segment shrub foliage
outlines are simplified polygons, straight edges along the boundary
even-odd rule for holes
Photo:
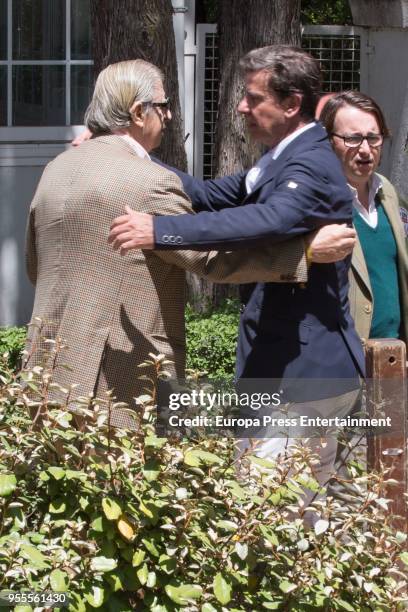
[[[6,354],[6,361],[8,366],[12,369],[17,369],[19,364],[21,353],[23,349],[27,332],[26,327],[0,327],[0,355]]]
[[[239,316],[239,304],[237,300],[228,299],[225,303],[216,309],[209,308],[205,313],[197,313],[191,307],[187,307],[186,312],[187,368],[208,373],[208,379],[224,379],[233,377],[235,368],[235,358]]]
[[[151,399],[145,395],[133,413],[137,430],[127,431],[110,427],[112,412],[121,407],[107,399],[76,398],[73,402],[74,389],[66,389],[66,402],[58,405],[48,400],[54,386],[52,372],[38,367],[15,376],[4,364],[1,377],[0,406],[0,589],[70,592],[70,611],[81,612],[96,609],[116,611],[149,610],[156,612],[185,611],[326,610],[398,610],[406,580],[400,570],[408,560],[403,548],[406,535],[392,532],[387,500],[383,498],[384,475],[364,475],[355,465],[352,469],[357,493],[352,508],[330,499],[313,505],[318,519],[313,529],[307,530],[303,522],[302,487],[319,490],[313,475],[313,458],[301,447],[293,457],[272,462],[257,458],[251,451],[239,462],[232,440],[202,439],[198,440],[158,438],[154,432]],[[152,357],[148,364],[158,371],[166,363],[163,356]],[[73,410],[84,418],[81,430],[73,426]]]

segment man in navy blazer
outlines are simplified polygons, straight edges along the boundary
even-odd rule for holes
[[[245,79],[245,92],[237,110],[245,117],[250,136],[270,149],[251,170],[233,176],[202,182],[178,172],[198,214],[190,215],[152,217],[131,211],[113,222],[109,240],[123,252],[133,248],[184,249],[237,249],[277,242],[313,231],[328,223],[352,223],[352,199],[339,162],[331,147],[324,128],[313,121],[321,83],[319,66],[311,56],[299,49],[286,46],[272,46],[252,51],[240,61]],[[310,267],[308,283],[304,286],[294,283],[260,283],[243,289],[242,296],[243,304],[237,352],[237,377],[242,381],[257,379],[255,391],[271,383],[258,379],[273,379],[285,393],[284,401],[298,402],[307,415],[344,416],[352,407],[359,384],[359,375],[364,375],[364,359],[362,346],[350,316],[348,298],[348,270],[351,262],[349,257],[336,263],[314,264]],[[314,477],[324,486],[333,472],[337,443],[335,438],[328,436],[323,444],[316,438],[308,439],[307,446],[321,459],[314,469]],[[284,453],[294,442],[290,439],[269,437],[256,447],[256,454],[265,457]],[[309,491],[304,494],[306,506],[314,494]],[[316,432],[304,430],[303,435],[307,439]],[[318,516],[313,512],[308,521],[314,522]]]
[[[352,223],[352,199],[339,162],[331,147],[324,128],[313,120],[320,89],[320,72],[317,62],[306,52],[287,46],[272,46],[252,51],[240,61],[245,77],[245,94],[237,109],[245,118],[250,135],[257,141],[267,146],[269,150],[250,171],[215,180],[201,181],[180,173],[185,189],[193,201],[197,215],[163,216],[151,217],[138,212],[119,218],[113,226],[110,239],[116,248],[197,249],[237,249],[280,241],[315,230],[328,223]],[[350,316],[347,293],[350,258],[335,263],[310,266],[308,285],[263,283],[244,288],[242,294],[244,307],[241,318],[237,355],[237,378],[355,379],[364,372],[363,350]]]

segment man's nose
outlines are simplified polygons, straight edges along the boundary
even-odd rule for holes
[[[366,138],[365,138],[361,143],[359,147],[359,152],[366,154],[371,154],[371,149]]]
[[[245,95],[241,100],[238,105],[237,110],[240,113],[247,113],[249,112],[249,108],[246,97]]]

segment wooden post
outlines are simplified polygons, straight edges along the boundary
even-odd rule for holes
[[[390,486],[386,492],[386,497],[392,500],[389,507],[392,514],[398,516],[393,522],[394,526],[403,532],[408,533],[408,520],[407,503],[404,494],[408,492],[407,441],[407,386],[406,347],[403,341],[391,339],[376,339],[367,341],[366,353],[367,378],[372,379],[371,394],[369,405],[370,416],[374,416],[375,405],[385,404],[385,416],[391,416],[392,432],[382,435],[368,437],[367,444],[367,458],[368,470],[381,471],[381,465],[392,468],[389,477],[398,481],[398,485]]]

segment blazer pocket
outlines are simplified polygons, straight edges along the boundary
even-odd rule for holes
[[[267,318],[263,321],[260,321],[258,333],[262,336],[267,336],[267,341],[274,344],[279,342],[294,343],[299,343],[306,346],[309,343],[311,331],[311,326],[300,321],[274,317],[275,318]]]

